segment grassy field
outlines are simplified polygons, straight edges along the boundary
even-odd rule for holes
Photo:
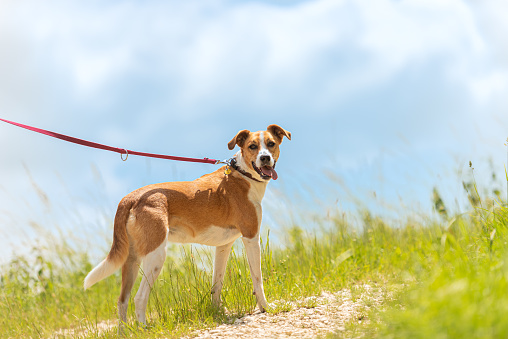
[[[348,324],[345,330],[328,337],[421,338],[508,338],[508,268],[506,251],[508,239],[508,210],[502,202],[488,199],[482,201],[474,188],[470,195],[473,206],[470,213],[449,217],[436,190],[434,198],[436,210],[442,214],[400,222],[396,227],[366,211],[359,213],[360,221],[351,222],[344,214],[322,217],[323,224],[333,224],[316,233],[305,231],[299,224],[290,228],[286,246],[275,248],[269,244],[269,235],[263,238],[263,270],[267,299],[291,301],[304,297],[367,283],[381,286],[394,295],[393,300],[386,301],[382,309],[372,309],[367,315],[368,322]],[[50,258],[34,249],[30,260],[18,257],[2,268],[0,279],[0,336],[8,338],[74,336],[87,332],[87,337],[116,338],[116,327],[100,333],[98,324],[104,321],[116,321],[116,302],[119,292],[120,278],[117,274],[99,283],[86,292],[82,288],[83,279],[93,265],[85,254],[73,252],[64,243],[51,251],[59,254]],[[211,307],[210,295],[212,256],[209,250],[188,246],[172,246],[168,252],[168,259],[152,293],[149,304],[148,328],[143,329],[134,322],[134,311],[130,306],[128,336],[137,338],[176,337],[196,329],[230,321],[254,309],[255,305],[247,262],[241,246],[235,247],[229,262],[222,295],[229,314]],[[281,302],[270,312],[282,312],[291,309],[290,303]]]

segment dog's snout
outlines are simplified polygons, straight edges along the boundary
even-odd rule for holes
[[[263,163],[269,163],[271,161],[271,157],[267,155],[264,155],[260,156],[260,161]]]

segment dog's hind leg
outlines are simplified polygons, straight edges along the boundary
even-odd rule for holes
[[[254,292],[253,292],[256,297],[259,308],[261,312],[265,312],[267,307],[267,303],[264,292],[262,275],[261,268],[261,252],[260,247],[259,232],[258,235],[251,239],[243,237],[242,236],[242,240],[245,246],[253,284]]]
[[[127,310],[129,301],[129,297],[131,293],[132,288],[134,284],[138,273],[140,260],[133,248],[134,247],[130,247],[128,257],[126,261],[122,267],[122,280],[121,291],[120,296],[118,301],[119,323],[118,331],[121,335],[122,332],[123,324],[127,322]]]
[[[220,306],[221,294],[225,272],[225,270],[231,249],[234,241],[228,244],[221,246],[217,246],[215,252],[215,257],[213,273],[212,287],[211,291],[212,297],[212,301],[215,306]]]
[[[134,299],[135,305],[136,315],[139,322],[146,325],[146,309],[149,296],[151,289],[153,286],[155,281],[162,269],[166,256],[166,239],[160,246],[145,256],[143,260],[143,277],[138,291]]]

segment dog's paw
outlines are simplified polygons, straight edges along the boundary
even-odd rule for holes
[[[258,304],[258,308],[260,312],[261,313],[270,312],[270,311],[272,308],[270,304],[266,303],[261,303],[263,304]]]

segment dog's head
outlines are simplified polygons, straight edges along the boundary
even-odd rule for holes
[[[291,140],[291,133],[277,125],[274,124],[267,127],[266,131],[251,132],[247,130],[243,130],[237,133],[235,137],[227,144],[230,150],[234,149],[235,145],[239,146],[241,150],[237,155],[237,162],[241,169],[249,173],[255,178],[260,178],[267,181],[271,179],[276,180],[278,176],[274,168],[280,153],[279,146],[282,142],[284,136]]]

